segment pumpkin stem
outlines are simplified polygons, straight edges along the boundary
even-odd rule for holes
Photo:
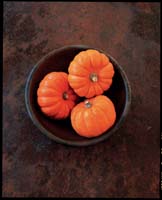
[[[93,105],[87,100],[84,101],[86,109],[87,108],[89,108]]]
[[[62,95],[64,100],[67,100],[68,99],[68,95],[67,92],[64,92],[63,95]]]
[[[90,76],[90,80],[93,82],[97,82],[98,81],[98,77],[96,73],[91,73]]]

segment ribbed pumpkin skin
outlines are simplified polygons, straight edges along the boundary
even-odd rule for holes
[[[71,120],[72,126],[77,133],[81,136],[83,136],[89,138],[98,136],[102,134],[111,127],[115,123],[116,117],[116,113],[114,105],[111,100],[107,97],[103,95],[101,95],[85,100],[85,101],[78,104],[72,109],[71,116]]]
[[[68,76],[66,73],[62,72],[52,72],[48,74],[47,74],[40,83],[37,92],[37,101],[43,113],[48,116],[55,119],[63,119],[69,116],[72,109],[75,105],[76,104],[77,96],[69,85],[68,80]]]
[[[68,74],[68,79],[70,86],[74,89],[75,93],[82,97],[90,98],[95,96],[100,95],[111,86],[112,82],[112,79],[114,75],[114,68],[108,57],[104,54],[99,52],[99,51],[91,49],[88,49],[88,50],[80,52],[80,53],[76,55],[70,64],[68,69],[69,75]]]

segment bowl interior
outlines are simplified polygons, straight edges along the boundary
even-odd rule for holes
[[[102,135],[98,137],[89,139],[79,136],[74,130],[71,125],[70,118],[63,120],[54,120],[47,117],[41,112],[39,107],[37,103],[37,90],[40,82],[47,73],[54,71],[63,71],[68,73],[68,68],[69,64],[72,60],[76,54],[77,54],[81,51],[88,49],[88,47],[80,46],[69,46],[71,47],[62,48],[54,51],[49,54],[45,57],[37,64],[32,72],[29,77],[27,93],[26,97],[27,98],[28,111],[34,122],[41,130],[43,126],[43,132],[55,140],[69,141],[79,143],[92,141],[90,143],[96,142],[96,138],[98,140],[103,137],[106,137],[111,134],[112,131],[119,121],[121,117],[126,104],[126,95],[127,91],[126,88],[125,81],[121,73],[121,69],[111,56],[107,55],[112,63],[115,70],[115,74],[113,78],[113,82],[110,89],[103,93],[111,99],[115,106],[117,117],[115,124],[107,131]]]

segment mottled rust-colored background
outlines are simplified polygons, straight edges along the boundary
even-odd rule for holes
[[[73,2],[69,3],[63,2],[50,3],[41,2],[37,3],[13,2],[4,2],[3,70],[3,196],[6,197],[159,197],[160,149],[159,145],[160,141],[159,98],[160,92],[159,87],[160,55],[160,24],[160,3],[112,3],[104,2],[100,3],[94,2],[89,3],[83,2]],[[82,148],[70,147],[55,143],[42,134],[33,124],[26,111],[24,100],[24,88],[27,77],[34,64],[43,56],[54,49],[68,44],[81,44],[90,45],[102,49],[114,57],[123,67],[127,74],[131,84],[132,92],[132,105],[127,119],[121,129],[107,140],[94,146]]]

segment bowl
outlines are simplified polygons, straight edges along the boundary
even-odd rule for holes
[[[123,123],[129,109],[131,101],[131,91],[129,82],[127,77],[123,69],[114,58],[107,53],[101,50],[96,48],[83,45],[72,45],[59,48],[49,53],[45,56],[34,66],[29,75],[26,82],[25,93],[25,102],[28,114],[33,122],[40,131],[47,136],[56,142],[68,145],[77,146],[86,146],[98,143],[110,137],[114,132],[118,130]],[[78,135],[72,127],[70,121],[70,117],[66,119],[62,120],[54,120],[47,117],[42,113],[37,103],[37,90],[40,82],[45,75],[53,71],[63,71],[68,73],[68,68],[69,64],[73,59],[76,54],[87,49],[95,49],[103,53],[108,56],[114,67],[115,73],[113,78],[113,82],[110,88],[106,91],[103,94],[109,97],[113,102],[115,106],[116,112],[116,121],[112,127],[101,135],[97,137],[91,138],[86,138]]]

